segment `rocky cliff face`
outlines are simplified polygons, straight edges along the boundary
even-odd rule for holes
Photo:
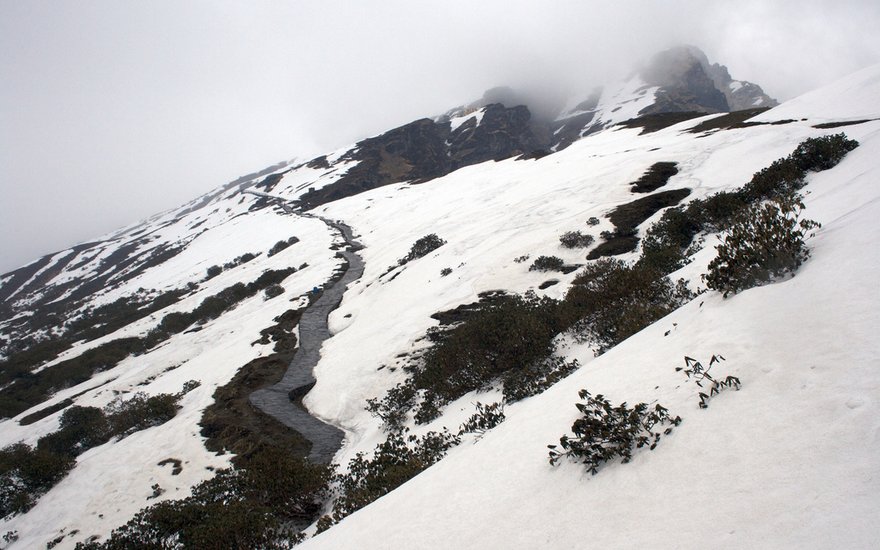
[[[508,108],[496,102],[456,117],[443,117],[437,120],[421,119],[360,142],[352,149],[340,158],[339,162],[356,162],[344,175],[331,185],[306,193],[301,200],[304,207],[309,208],[378,187],[403,181],[425,181],[442,176],[462,167],[491,160],[500,160],[532,152],[550,145],[547,133],[534,125],[529,109],[522,104]]]
[[[656,94],[657,100],[650,108],[643,110],[641,114],[652,114],[664,112],[678,112],[695,111],[708,113],[734,111],[759,107],[772,107],[779,104],[764,93],[760,86],[746,81],[737,81],[732,79],[727,68],[719,64],[710,64],[704,52],[694,46],[681,46],[658,53],[646,68],[641,71],[641,75],[647,84],[661,87]]]

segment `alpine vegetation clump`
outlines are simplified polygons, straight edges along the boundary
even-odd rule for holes
[[[713,355],[710,359],[709,366],[705,367],[696,359],[686,356],[684,357],[685,367],[676,367],[676,372],[683,371],[689,380],[693,379],[697,386],[704,389],[704,383],[708,385],[708,394],[703,391],[698,393],[700,400],[699,407],[704,409],[708,407],[708,401],[723,390],[729,388],[733,387],[738,391],[741,386],[740,378],[730,375],[722,379],[717,379],[708,373],[715,364],[725,360],[724,356],[718,355]]]
[[[535,259],[531,266],[529,267],[529,271],[562,271],[564,267],[564,263],[561,258],[554,256],[546,256],[542,255]]]
[[[398,260],[398,265],[401,266],[409,262],[423,257],[442,246],[448,242],[433,233],[419,238],[412,246],[408,254],[404,257]]]
[[[722,241],[716,248],[719,254],[710,263],[704,279],[708,288],[722,292],[724,297],[783,277],[789,273],[793,274],[811,255],[805,241],[811,231],[821,226],[817,222],[801,217],[804,206],[800,195],[790,195],[749,207],[725,233]]]
[[[672,417],[666,408],[658,404],[652,407],[644,402],[629,408],[625,402],[615,407],[601,394],[592,396],[586,389],[579,391],[579,397],[584,402],[575,404],[582,415],[573,423],[571,429],[574,435],[562,435],[559,445],[548,445],[550,465],[557,465],[563,458],[568,457],[584,464],[589,472],[595,476],[601,464],[619,457],[625,464],[632,460],[634,450],[647,446],[651,451],[655,448],[663,435],[669,435],[675,426],[680,425],[681,417]]]
[[[561,244],[565,248],[586,248],[593,244],[595,238],[589,234],[585,234],[580,231],[568,231],[561,235],[559,239]]]

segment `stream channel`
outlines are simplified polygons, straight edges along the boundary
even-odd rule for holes
[[[320,349],[324,341],[331,336],[328,327],[328,315],[339,306],[348,284],[360,278],[364,270],[364,262],[356,252],[363,247],[354,240],[351,228],[342,223],[319,218],[342,234],[346,246],[340,250],[346,261],[343,276],[324,289],[322,295],[304,310],[299,323],[299,346],[283,378],[276,384],[253,392],[249,398],[251,404],[299,433],[311,442],[312,446],[308,459],[317,463],[329,463],[341,445],[344,435],[343,431],[311,415],[303,406],[302,399],[315,384],[316,380],[312,372],[320,357]]]

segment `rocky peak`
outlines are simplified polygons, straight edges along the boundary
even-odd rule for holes
[[[642,110],[639,114],[652,114],[664,112],[678,112],[695,111],[711,113],[729,111],[730,107],[724,93],[718,89],[707,71],[708,60],[703,52],[691,46],[682,46],[658,53],[640,73],[645,83],[651,86],[659,86],[654,104]]]
[[[726,66],[716,63],[711,65],[704,52],[695,46],[683,45],[658,53],[640,74],[648,85],[659,86],[658,102],[643,114],[684,111],[713,112],[734,111],[759,107],[771,107],[779,104],[764,93],[760,86],[750,82],[733,80]]]

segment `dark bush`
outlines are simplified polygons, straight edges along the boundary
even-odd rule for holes
[[[497,382],[513,381],[525,387],[524,382],[513,374],[517,371],[523,371],[523,377],[543,371],[542,364],[548,369],[555,368],[554,363],[544,363],[553,351],[552,338],[564,329],[555,300],[528,294],[524,296],[494,296],[478,309],[468,311],[464,320],[454,325],[433,329],[428,336],[435,343],[406,367],[409,376],[405,382],[388,391],[382,400],[368,400],[368,410],[385,422],[386,427],[392,430],[400,429],[410,411],[415,410],[415,421],[421,423],[428,422],[439,415],[441,407],[468,392],[486,388]],[[554,374],[545,374],[546,378],[553,378]]]
[[[460,440],[458,436],[445,432],[430,432],[419,438],[413,435],[391,434],[386,441],[377,446],[371,458],[367,458],[363,453],[358,453],[349,463],[346,473],[334,475],[332,482],[338,495],[334,503],[332,516],[326,516],[320,524],[322,530],[395,489],[445,456],[448,449],[458,444]]]
[[[11,515],[26,512],[36,504],[36,500],[60,481],[75,464],[75,458],[67,455],[60,455],[43,449],[33,448],[22,443],[17,443],[0,450],[0,517],[6,518]]]
[[[505,403],[512,403],[541,393],[579,368],[579,363],[575,360],[568,362],[558,356],[550,356],[541,360],[533,362],[523,368],[507,371],[503,377],[503,395]]]
[[[593,217],[588,218],[587,222],[586,222],[588,226],[594,226],[599,225],[600,221],[597,217],[593,216]]]
[[[602,395],[591,396],[587,390],[580,390],[579,397],[585,402],[575,404],[582,416],[575,421],[571,428],[573,435],[562,435],[559,446],[550,444],[549,460],[553,466],[566,457],[579,461],[586,465],[587,471],[595,475],[602,463],[621,457],[624,464],[632,460],[633,450],[647,446],[652,450],[656,447],[662,435],[668,435],[681,421],[680,417],[671,417],[666,409],[658,404],[652,407],[642,402],[629,409],[625,402],[614,408]],[[661,433],[659,429],[664,425],[668,425]]]
[[[576,278],[564,301],[565,314],[574,322],[576,335],[583,340],[595,342],[598,346],[598,353],[602,353],[680,306],[695,296],[688,290],[684,280],[674,283],[652,269],[637,264],[631,267],[621,260],[603,259],[589,265]]]
[[[704,279],[708,288],[722,292],[724,296],[750,288],[794,272],[811,255],[805,241],[809,232],[820,225],[815,222],[801,217],[804,206],[800,198],[794,196],[750,207],[723,236],[723,241],[716,248],[719,254],[710,263]]]
[[[546,256],[542,255],[537,258],[536,259],[529,268],[529,271],[562,271],[564,264],[563,260],[561,258],[554,256]]]
[[[840,133],[816,138],[807,139],[798,146],[791,156],[801,169],[808,171],[821,171],[830,169],[837,165],[847,153],[857,148],[859,144],[857,141],[848,139],[844,133]]]
[[[207,268],[206,273],[206,280],[213,278],[217,276],[222,273],[223,269],[222,266],[214,265]]]
[[[110,403],[106,409],[109,417],[112,433],[117,436],[125,437],[135,432],[163,424],[174,417],[177,413],[180,394],[159,394],[152,396],[148,396],[144,393],[140,392],[126,400],[118,399]]]
[[[667,184],[669,179],[678,173],[677,162],[657,162],[650,167],[638,180],[632,183],[631,191],[638,193],[642,193],[651,192]]]
[[[107,416],[102,409],[94,407],[71,406],[60,416],[60,426],[59,430],[41,437],[37,445],[38,449],[72,457],[76,457],[86,450],[104,443],[110,438],[110,426]]]
[[[286,240],[281,240],[276,243],[272,247],[268,252],[267,256],[271,257],[287,248],[296,243],[300,241],[295,235]]]
[[[452,273],[452,269],[447,267],[448,268],[443,268],[440,273],[441,276],[443,277],[447,276]]]
[[[432,233],[417,240],[412,246],[409,252],[405,257],[398,260],[398,265],[403,265],[409,262],[423,257],[445,244],[447,242],[435,234]]]
[[[505,420],[504,403],[500,402],[484,405],[480,401],[475,404],[476,411],[470,418],[461,425],[458,434],[459,437],[465,434],[475,434],[478,440],[487,432],[501,423]]]
[[[588,234],[585,234],[579,231],[569,231],[560,236],[560,242],[563,247],[568,248],[585,248],[590,246],[595,240],[593,236]]]
[[[286,291],[281,285],[275,284],[266,288],[264,292],[265,299],[271,299],[281,295]]]
[[[694,381],[697,386],[708,391],[708,394],[703,391],[698,393],[700,399],[699,408],[708,408],[708,401],[713,397],[725,389],[732,387],[739,391],[741,384],[739,378],[730,375],[722,379],[713,377],[709,372],[715,364],[725,360],[721,355],[713,355],[710,360],[708,367],[704,367],[699,361],[690,357],[684,356],[685,367],[676,367],[676,371],[683,371],[687,378]],[[709,388],[704,387],[705,383]]]
[[[219,471],[215,477],[196,486],[189,498],[162,502],[141,511],[125,525],[115,530],[106,542],[76,545],[78,549],[126,550],[132,548],[172,548],[187,549],[253,548],[282,549],[302,540],[303,536],[299,531],[316,519],[326,492],[329,470],[326,466],[313,464],[272,447],[264,447],[235,468]]]

